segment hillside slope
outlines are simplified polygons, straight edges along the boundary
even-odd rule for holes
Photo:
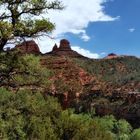
[[[6,85],[9,86],[9,75],[12,76],[10,80],[12,84],[11,88],[19,89],[27,84],[28,89],[39,90],[41,89],[45,95],[50,94],[57,97],[62,105],[64,109],[71,107],[75,108],[75,112],[92,112],[95,108],[95,113],[100,116],[105,115],[112,114],[119,118],[124,118],[130,122],[135,127],[139,127],[140,125],[140,117],[140,59],[132,56],[116,56],[109,59],[91,59],[84,57],[79,56],[79,55],[69,48],[69,44],[65,39],[61,43],[59,48],[54,53],[54,49],[51,53],[42,54],[41,55],[39,51],[35,56],[31,55],[30,57],[30,50],[24,50],[19,53],[16,53],[16,57],[15,57],[14,53],[8,52],[4,58],[2,54],[0,58],[2,62],[5,58],[4,64],[1,65],[0,82],[1,85],[4,86],[3,81],[3,76],[2,71],[6,72],[4,68],[8,68],[9,74],[6,73],[7,78]],[[51,75],[46,77],[49,84],[45,82],[45,75],[49,74],[51,71]],[[36,52],[33,47],[31,51]],[[8,66],[12,64],[12,69]],[[36,65],[30,65],[30,62]],[[20,61],[18,61],[23,59],[23,63]],[[36,60],[40,60],[37,62],[40,64],[37,64]],[[44,68],[42,72],[40,68]],[[39,79],[43,79],[44,83]],[[21,62],[23,66],[23,68],[21,67]],[[17,77],[18,74],[21,77]],[[18,79],[19,83],[16,83]],[[15,58],[18,60],[17,62]],[[23,76],[26,75],[27,77]],[[22,85],[21,80],[23,83]],[[40,84],[39,86],[38,81]]]
[[[127,56],[123,57],[120,57],[112,59],[101,59],[97,60],[87,59],[74,59],[74,60],[78,66],[79,66],[92,75],[96,75],[99,79],[103,81],[108,85],[109,85],[115,90],[120,90],[123,92],[127,91],[130,92],[140,91],[140,59],[132,56]]]

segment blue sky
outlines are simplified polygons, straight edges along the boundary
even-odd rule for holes
[[[44,41],[43,39],[39,43],[43,52],[50,51],[54,43],[59,43],[60,39],[64,38],[68,39],[71,43],[72,48],[82,54],[88,56],[92,58],[101,58],[105,56],[110,53],[115,53],[121,55],[134,55],[140,57],[140,4],[140,0],[106,0],[108,1],[102,0],[81,0],[79,3],[75,4],[75,0],[70,0],[66,2],[66,0],[61,0],[66,6],[65,10],[61,11],[50,11],[49,16],[50,20],[56,23],[56,29],[52,35],[56,39],[52,40],[48,39]],[[47,41],[49,47],[47,48],[45,47]]]
[[[105,4],[105,12],[111,16],[115,16],[119,15],[120,16],[119,20],[118,20],[111,22],[104,22],[90,23],[87,29],[87,32],[90,36],[95,35],[95,38],[94,38],[89,41],[89,45],[88,48],[93,50],[98,53],[104,52],[108,53],[113,52],[119,54],[133,55],[140,56],[140,7],[140,0],[114,0],[113,2],[109,2]],[[91,47],[92,45],[93,47],[93,48]]]

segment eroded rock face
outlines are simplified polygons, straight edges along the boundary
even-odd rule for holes
[[[56,44],[55,44],[52,50],[54,52],[58,51],[58,48]]]
[[[68,40],[64,39],[63,38],[60,42],[59,50],[71,50],[70,43]]]
[[[53,95],[58,96],[61,94],[60,101],[63,104],[61,105],[65,108],[70,106],[68,105],[71,105],[71,102],[77,98],[80,98],[81,94],[87,92],[86,90],[90,90],[92,88],[92,84],[95,88],[99,82],[96,76],[95,75],[91,75],[83,69],[76,65],[70,58],[64,57],[57,57],[43,56],[42,60],[41,61],[43,66],[46,66],[47,68],[53,70],[51,71],[55,73],[49,80],[51,81],[51,85],[50,90]],[[69,96],[66,96],[67,95]]]
[[[27,41],[15,46],[15,49],[19,49],[22,53],[27,53],[40,54],[40,50],[38,46],[35,42],[36,41],[30,40],[32,41]]]

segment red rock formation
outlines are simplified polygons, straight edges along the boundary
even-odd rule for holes
[[[52,50],[54,52],[58,50],[57,44],[55,44]]]
[[[51,70],[54,71],[55,75],[50,79],[52,82],[53,84],[53,82],[61,80],[62,83],[63,81],[63,86],[69,87],[68,88],[68,90],[75,93],[80,92],[82,92],[84,86],[89,85],[96,79],[81,68],[79,67],[70,60],[65,57],[53,57],[51,61],[47,61],[51,59],[51,58],[45,56],[42,60],[42,64],[45,66],[46,64],[47,68],[53,69]],[[53,89],[56,93],[57,91],[54,90],[58,88],[57,87],[56,85],[53,85]]]
[[[70,43],[68,40],[64,39],[63,38],[60,42],[59,50],[71,50]]]
[[[109,56],[106,57],[106,59],[110,59],[117,58],[119,56],[113,53],[111,53],[107,55]]]
[[[70,46],[70,42],[68,40],[64,39],[63,38],[60,42],[60,44],[59,49],[55,43],[55,45],[52,50],[51,52],[44,54],[46,55],[61,56],[76,57],[85,57],[75,51],[72,50]]]
[[[23,53],[28,53],[39,54],[40,52],[38,45],[34,42],[36,41],[30,40],[32,41],[26,41],[20,44],[15,46],[16,49],[18,49]]]

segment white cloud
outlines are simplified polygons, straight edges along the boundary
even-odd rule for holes
[[[113,21],[119,18],[120,17],[112,17],[106,14],[105,15],[103,3],[108,2],[105,0],[80,0],[80,2],[76,2],[75,0],[61,0],[64,4],[66,7],[64,10],[60,11],[52,11],[52,9],[49,13],[49,16],[50,20],[56,24],[56,30],[54,31],[54,35],[56,36],[60,34],[68,33],[69,32],[75,34],[79,34],[83,32],[86,34],[85,30],[88,26],[89,22],[106,21]]]
[[[76,51],[84,56],[91,58],[99,58],[101,56],[99,54],[90,52],[90,51],[82,48],[78,46],[72,46],[72,49]]]
[[[99,55],[106,55],[106,52],[103,52]]]
[[[35,39],[36,42],[40,48],[40,50],[43,54],[44,53],[52,51],[52,49],[55,44],[59,45],[60,39],[62,38],[57,39],[45,38],[43,37],[39,39]]]
[[[86,33],[86,31],[82,29],[80,30],[72,29],[71,32],[72,33],[76,35],[80,35],[79,36],[84,42],[85,40],[85,42],[90,40],[90,38]]]
[[[133,32],[137,29],[133,28],[129,28],[128,31],[132,33]]]
[[[84,41],[86,42],[90,40],[90,37],[85,33],[83,33],[80,38]]]

